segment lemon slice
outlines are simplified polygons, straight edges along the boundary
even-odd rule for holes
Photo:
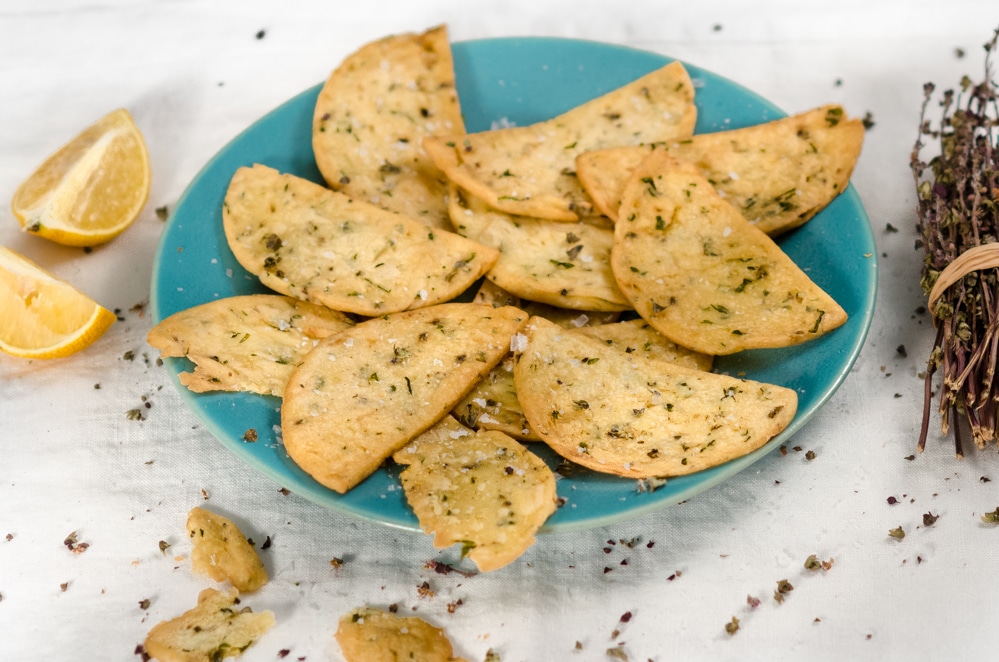
[[[115,320],[116,316],[76,289],[15,252],[0,245],[0,350],[24,358],[55,358],[67,356],[84,348],[100,337]]]
[[[12,202],[12,210],[24,229],[61,244],[76,246],[90,246],[108,241],[122,232],[137,218],[148,198],[151,178],[148,154],[143,137],[127,110],[119,109],[108,114],[80,133],[49,158],[16,190]]]

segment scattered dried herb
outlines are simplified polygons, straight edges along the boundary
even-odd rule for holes
[[[922,518],[924,526],[931,526],[939,519],[939,515],[934,515],[929,512],[924,514],[923,514]]]
[[[982,521],[986,523],[994,523],[999,522],[999,507],[994,511],[986,513],[981,516]]]
[[[471,577],[477,573],[459,570],[448,564],[439,562],[435,560],[429,560],[424,564],[424,568],[431,570],[439,574],[447,575],[453,572],[465,577]]]
[[[991,58],[999,39],[999,27],[986,45],[984,81],[975,85],[966,75],[960,82],[960,91],[946,90],[942,93],[940,124],[935,130],[925,115],[935,89],[934,83],[925,84],[918,137],[909,160],[916,187],[919,240],[916,245],[925,251],[921,285],[929,299],[936,335],[924,379],[924,407],[917,447],[923,451],[927,438],[933,395],[933,378],[938,369],[942,374],[938,411],[943,435],[952,430],[956,456],[963,457],[962,422],[966,423],[976,447],[983,448],[996,437],[999,420],[999,386],[993,379],[999,351],[999,270],[993,261],[971,262],[999,240],[999,151],[995,145],[999,108],[996,83],[992,81]],[[920,160],[924,136],[938,141],[939,153],[927,162]]]
[[[78,541],[78,531],[74,531],[64,539],[63,543],[69,550],[75,554],[81,554],[89,548],[89,543]]]
[[[734,635],[739,629],[739,624],[740,622],[738,618],[732,615],[732,619],[725,626],[725,631],[730,635]]]
[[[164,540],[160,540],[158,544],[160,552],[165,555],[166,551],[171,547],[170,543],[169,543]]]
[[[903,540],[906,534],[901,526],[900,526],[890,530],[889,529],[888,536],[899,540]]]
[[[623,660],[627,661],[629,658],[626,652],[621,645],[606,649],[606,655],[611,658],[616,659]]]
[[[258,434],[255,428],[248,428],[244,433],[243,438],[244,442],[251,443],[258,441]]]
[[[148,598],[142,600],[138,603],[141,610],[148,610],[151,604],[151,602]]]
[[[434,598],[435,592],[430,588],[429,582],[425,581],[417,587],[417,592],[420,597],[429,598]]]
[[[812,554],[805,560],[804,567],[806,570],[813,571],[820,569],[822,566],[816,555]]]
[[[754,609],[758,607],[761,603],[759,599],[751,595],[747,595],[747,605],[751,608],[749,609]]]

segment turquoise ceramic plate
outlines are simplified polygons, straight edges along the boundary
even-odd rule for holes
[[[717,370],[796,389],[800,399],[797,415],[787,430],[758,451],[710,470],[674,479],[653,493],[636,491],[636,481],[580,470],[557,484],[565,503],[544,527],[548,532],[600,526],[683,501],[748,467],[797,433],[843,382],[860,350],[871,321],[876,289],[876,252],[869,221],[852,186],[812,221],[780,240],[783,249],[844,307],[850,317],[846,325],[812,343],[788,349],[755,351],[717,360]],[[227,247],[221,224],[221,205],[230,178],[238,167],[259,162],[321,183],[311,150],[311,119],[319,85],[294,97],[259,120],[224,148],[197,176],[178,203],[159,244],[152,280],[152,310],[156,321],[182,309],[222,297],[266,291],[236,261]],[[519,38],[456,43],[453,48],[459,96],[469,132],[484,130],[501,119],[521,126],[554,116],[671,61],[665,56],[606,44],[543,38]],[[344,496],[320,486],[289,460],[278,439],[279,399],[246,394],[193,394],[174,378],[175,385],[193,411],[228,449],[275,482],[326,507],[391,526],[416,530],[417,522],[406,503],[394,468],[384,468]],[[690,66],[689,71],[697,86],[698,133],[737,128],[784,116],[783,112],[754,93],[709,72]],[[192,368],[185,359],[169,359],[166,366],[173,375]],[[247,428],[256,428],[260,441],[246,444],[242,439]],[[557,461],[537,445],[531,445],[554,466]]]

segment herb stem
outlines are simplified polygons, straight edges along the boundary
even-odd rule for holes
[[[910,161],[916,187],[919,240],[916,246],[925,249],[921,284],[928,295],[943,270],[969,249],[999,242],[999,150],[995,144],[999,127],[999,88],[992,79],[992,57],[999,42],[999,27],[985,45],[985,78],[977,85],[964,76],[958,92],[947,90],[942,93],[940,125],[934,130],[925,116],[936,87],[931,83],[925,84],[918,137]],[[963,274],[929,305],[937,333],[927,366],[924,384],[924,406],[917,448],[922,452],[928,437],[934,378],[940,373],[939,411],[942,434],[953,433],[956,456],[963,457],[963,434],[969,431],[976,446],[983,449],[999,435],[999,398],[994,377],[999,351],[999,267],[987,266]],[[920,158],[924,136],[937,140],[938,154],[925,163]]]

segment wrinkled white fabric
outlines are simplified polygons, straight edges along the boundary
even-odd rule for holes
[[[276,612],[277,626],[244,654],[244,660],[341,660],[333,635],[339,615],[360,605],[391,605],[445,627],[460,656],[482,661],[491,648],[503,661],[612,659],[606,650],[620,646],[630,660],[863,659],[988,659],[995,649],[988,634],[999,613],[999,592],[991,578],[999,533],[979,517],[999,505],[999,458],[994,447],[958,460],[935,428],[925,453],[913,459],[922,405],[921,379],[933,334],[918,284],[922,254],[915,249],[914,189],[908,166],[925,81],[954,87],[963,75],[982,78],[982,45],[999,22],[999,5],[985,0],[804,3],[782,0],[686,2],[493,1],[374,2],[77,2],[7,4],[0,11],[0,197],[7,198],[41,160],[87,124],[115,107],[129,107],[148,142],[154,176],[150,201],[139,220],[122,236],[88,254],[23,234],[8,207],[0,204],[0,241],[70,281],[124,318],[86,352],[52,362],[0,359],[0,660],[129,660],[151,626],[191,607],[209,580],[191,574],[184,522],[188,509],[201,504],[231,517],[259,544],[271,537],[263,557],[273,580],[244,603]],[[543,535],[523,557],[502,571],[468,577],[426,569],[427,560],[458,563],[458,550],[435,551],[429,538],[336,514],[290,493],[232,456],[189,412],[145,340],[151,315],[135,307],[148,301],[153,256],[163,227],[154,208],[174,206],[186,186],[215,152],[265,112],[322,79],[343,57],[370,39],[447,22],[454,41],[499,36],[563,36],[613,42],[667,54],[727,76],[793,113],[832,101],[874,121],[853,179],[871,220],[881,262],[878,305],[866,346],[843,387],[792,442],[803,450],[772,454],[749,470],[678,506],[598,530]],[[74,555],[63,542],[73,532],[90,547]],[[827,571],[803,568],[811,554],[833,564]],[[795,587],[778,602],[773,593],[784,578]],[[734,616],[741,624],[734,636],[724,630]],[[900,525],[907,535],[900,541],[887,534]],[[142,421],[125,416],[134,407],[143,412]],[[925,527],[925,512],[940,518]],[[417,591],[427,581],[433,596]]]

